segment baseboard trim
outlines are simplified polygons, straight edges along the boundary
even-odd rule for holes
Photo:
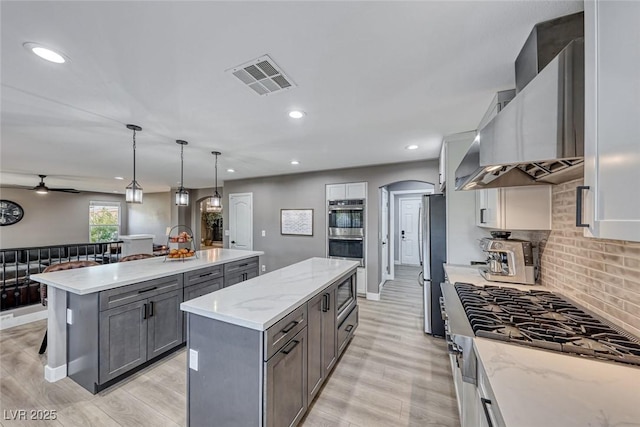
[[[380,294],[378,293],[367,292],[366,295],[366,299],[368,300],[379,301],[380,299]]]
[[[386,279],[383,279],[379,284],[379,293],[381,292],[386,282]]]
[[[0,330],[6,329],[45,319],[47,318],[47,308],[43,306],[35,306],[38,308],[19,309],[11,310],[0,314]]]
[[[56,368],[52,368],[45,364],[44,371],[44,376],[46,381],[51,382],[55,382],[61,380],[67,376],[67,365],[65,364]]]

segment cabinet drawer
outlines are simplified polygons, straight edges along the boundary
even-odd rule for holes
[[[307,325],[307,306],[304,304],[292,312],[265,331],[265,349],[264,360],[266,361],[278,351],[299,331]]]
[[[184,287],[184,302],[201,296],[218,290],[223,287],[223,279],[224,278],[220,277],[215,279],[210,280],[188,287]]]
[[[253,278],[258,276],[257,268],[252,270],[246,270],[241,272],[237,272],[233,274],[226,274],[224,277],[224,287],[228,287],[236,284]]]
[[[101,311],[121,306],[133,302],[145,299],[165,292],[169,292],[175,290],[182,289],[183,274],[155,279],[105,291],[100,292],[99,302],[100,310]]]
[[[258,257],[252,257],[252,258],[231,262],[224,265],[224,275],[233,274],[239,273],[247,270],[258,269],[259,259]]]
[[[338,329],[338,338],[337,336],[339,352],[340,355],[353,335],[358,325],[358,306],[356,305],[344,321],[340,325]]]
[[[223,265],[215,265],[215,266],[204,268],[189,272],[184,273],[184,287],[186,287],[218,278],[223,276]]]

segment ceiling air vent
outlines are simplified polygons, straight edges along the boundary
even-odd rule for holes
[[[228,70],[226,71],[232,74],[250,88],[260,95],[267,95],[289,89],[297,86],[267,54],[258,58]]]

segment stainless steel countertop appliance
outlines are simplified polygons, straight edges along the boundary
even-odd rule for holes
[[[506,282],[524,284],[535,284],[535,269],[532,245],[531,241],[503,238],[483,238],[480,242],[480,247],[488,256],[488,266],[479,267],[480,274],[488,281]]]

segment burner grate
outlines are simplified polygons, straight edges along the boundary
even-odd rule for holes
[[[480,286],[464,283],[456,283],[455,288],[464,308],[467,317],[476,336],[517,343],[539,348],[633,364],[640,365],[640,343],[556,294],[546,291],[532,289],[527,291],[505,287],[491,286]]]

